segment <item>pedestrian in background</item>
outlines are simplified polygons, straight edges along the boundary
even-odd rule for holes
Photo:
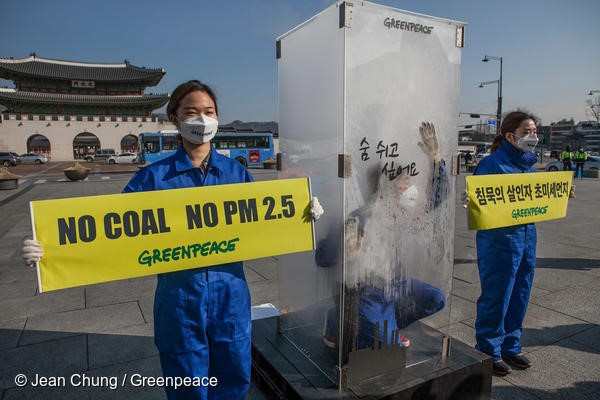
[[[561,153],[561,159],[563,163],[563,171],[572,170],[571,157],[572,156],[571,151],[569,146],[567,146],[565,150]]]
[[[576,152],[573,158],[574,159],[576,168],[575,169],[575,177],[581,179],[582,179],[583,175],[583,170],[584,164],[588,157],[587,152],[584,151],[582,147],[580,147]]]
[[[476,335],[476,348],[494,358],[493,373],[503,377],[511,372],[510,364],[515,367],[525,369],[531,367],[531,362],[523,355],[521,344],[522,325],[527,308],[533,281],[537,238],[535,224],[527,224],[477,231],[476,237],[478,264],[481,286],[481,295],[477,302]],[[539,160],[533,152],[538,142],[536,125],[534,117],[521,112],[512,112],[504,118],[501,128],[501,134],[496,137],[490,150],[492,154],[482,159],[475,170],[474,175],[527,173],[534,172],[534,164]]]

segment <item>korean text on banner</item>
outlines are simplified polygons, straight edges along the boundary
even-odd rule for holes
[[[35,238],[43,244],[44,256],[38,266],[39,292],[221,264],[288,253],[307,251],[314,248],[313,227],[309,216],[310,184],[308,178],[293,179],[122,194],[39,201],[30,202]]]
[[[466,177],[468,195],[470,200],[468,208],[469,222],[469,230],[482,230],[530,223],[540,221],[563,218],[566,214],[573,173],[568,172],[549,172],[514,174],[484,175],[470,176]]]

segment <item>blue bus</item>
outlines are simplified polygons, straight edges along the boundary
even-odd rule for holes
[[[143,164],[155,162],[169,155],[179,147],[179,140],[177,139],[178,131],[176,130],[164,130],[157,132],[145,132],[139,134],[138,147],[138,163]]]
[[[212,142],[217,152],[231,158],[236,160],[246,167],[251,166],[262,166],[266,160],[275,160],[274,143],[272,132],[226,132],[218,131]],[[177,137],[178,131],[169,130],[149,133],[141,133],[139,136],[139,142],[138,161],[143,164],[148,163],[152,163],[169,155],[178,148],[179,144]]]
[[[241,133],[225,132],[218,132],[212,142],[217,152],[238,161],[245,166],[262,166],[266,160],[274,160],[275,158],[273,135],[271,132],[245,132]]]

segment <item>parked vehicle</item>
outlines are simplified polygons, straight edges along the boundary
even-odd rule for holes
[[[17,165],[18,161],[18,157],[14,155],[16,154],[15,153],[7,152],[0,152],[0,164],[7,167],[9,166],[13,166]]]
[[[133,153],[120,153],[122,154],[114,155],[110,156],[106,161],[107,163],[112,164],[135,163],[137,160],[137,154]]]
[[[273,133],[269,132],[230,132],[218,131],[212,142],[217,152],[228,157],[236,160],[245,166],[263,166],[263,163],[271,164],[275,158]],[[178,131],[160,131],[158,132],[148,132],[140,133],[139,138],[139,161],[141,164],[148,163],[152,163],[168,156],[178,148],[179,144],[177,137]]]
[[[592,170],[600,170],[600,158],[596,156],[588,156],[588,160],[584,164],[583,171]],[[562,161],[554,161],[547,164],[545,168],[546,171],[563,171],[563,165]],[[573,165],[572,169],[575,169],[574,163]]]
[[[44,164],[48,162],[48,158],[44,155],[43,155],[36,153],[26,153],[19,156],[19,158],[18,163],[23,164]]]
[[[84,159],[89,162],[97,161],[101,160],[105,160],[112,156],[116,154],[114,149],[101,149],[92,154],[88,154],[84,156]]]

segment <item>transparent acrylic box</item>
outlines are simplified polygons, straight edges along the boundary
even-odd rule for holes
[[[447,344],[444,333],[450,323],[450,298],[454,252],[454,233],[455,187],[451,167],[457,148],[457,120],[463,23],[415,14],[367,2],[338,2],[278,39],[279,130],[282,167],[279,178],[311,176],[313,195],[317,196],[325,209],[325,215],[315,223],[316,251],[279,256],[280,309],[282,313],[278,321],[278,334],[333,385],[343,389],[352,386],[355,393],[368,393],[366,382],[375,377],[394,376],[439,361]]]

